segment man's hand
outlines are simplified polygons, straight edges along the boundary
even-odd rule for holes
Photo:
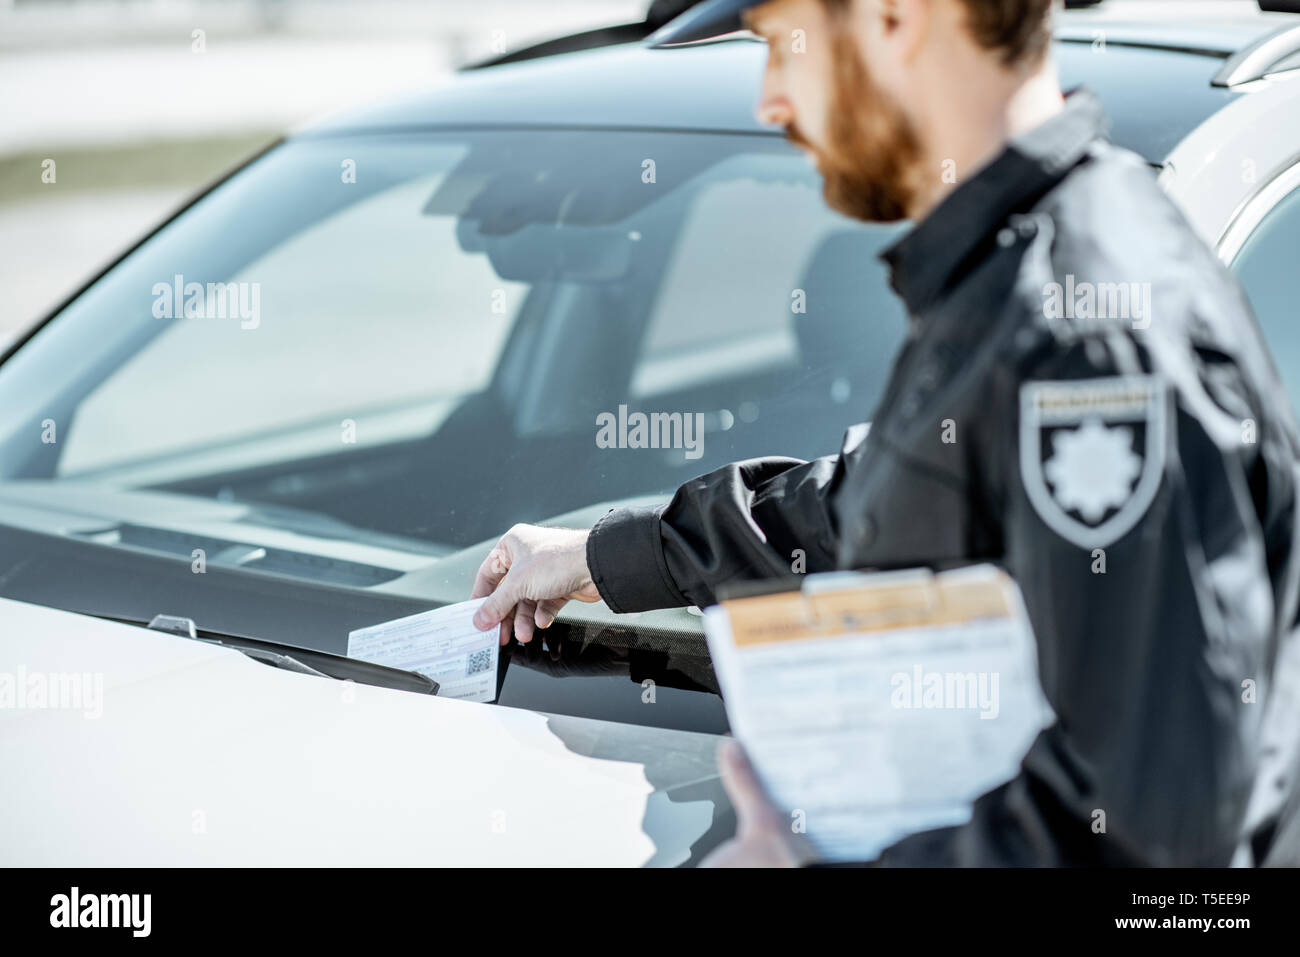
[[[508,644],[512,631],[523,644],[532,640],[535,628],[546,628],[553,622],[559,610],[571,599],[587,602],[600,601],[600,594],[593,583],[586,561],[586,545],[589,531],[552,528],[520,524],[514,526],[500,539],[479,568],[471,598],[490,596],[474,616],[474,625],[481,630],[499,622],[501,645]]]
[[[718,847],[701,862],[701,867],[798,867],[814,857],[810,846],[792,831],[789,820],[768,799],[742,748],[733,740],[725,740],[719,748],[718,757],[721,778],[737,816],[737,836]]]

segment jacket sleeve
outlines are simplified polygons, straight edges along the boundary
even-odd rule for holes
[[[1227,865],[1233,856],[1254,775],[1260,707],[1244,689],[1266,680],[1267,650],[1275,625],[1269,566],[1255,503],[1264,483],[1256,402],[1228,357],[1187,347],[1162,357],[1149,353],[1127,335],[1057,348],[1027,378],[1069,384],[1124,375],[1149,376],[1166,398],[1145,424],[1165,437],[1160,446],[1147,444],[1141,467],[1158,471],[1159,483],[1149,499],[1132,492],[1141,511],[1129,530],[1100,545],[1068,530],[1038,484],[1036,499],[1025,490],[1044,461],[1020,448],[1040,424],[1020,408],[1025,382],[1009,376],[999,419],[1016,425],[988,442],[987,454],[1001,462],[1005,562],[1021,587],[1037,640],[1042,685],[1057,718],[1033,743],[1016,778],[977,800],[968,824],[912,836],[886,850],[878,863],[908,865]],[[1105,480],[1107,474],[1084,468],[1085,481]],[[1043,458],[1054,447],[1044,437]]]
[[[835,566],[836,534],[831,504],[849,461],[847,453],[866,437],[866,424],[850,427],[840,453],[807,462],[791,458],[760,458],[734,463],[684,483],[666,506],[614,508],[595,525],[588,540],[587,556],[594,583],[610,610],[622,613],[694,604],[702,607],[714,603],[717,587],[728,583],[795,576],[800,573],[832,570]]]

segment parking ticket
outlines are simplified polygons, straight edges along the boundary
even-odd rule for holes
[[[1015,581],[993,566],[983,565],[935,574],[927,570],[877,573],[836,573],[808,576],[801,590],[725,601],[705,611],[706,635],[734,735],[745,747],[770,796],[825,861],[871,860],[893,842],[915,832],[967,822],[974,799],[1014,776],[1036,735],[1053,717],[1040,686],[1033,635]]]
[[[419,673],[439,682],[438,697],[487,702],[495,700],[500,631],[496,625],[481,631],[473,626],[472,617],[485,599],[474,599],[356,630],[349,634],[347,656],[353,658]]]

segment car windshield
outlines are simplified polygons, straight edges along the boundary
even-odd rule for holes
[[[496,537],[517,521],[589,525],[616,503],[663,501],[686,479],[732,461],[772,453],[809,458],[836,451],[845,427],[870,416],[906,327],[877,256],[898,228],[855,224],[824,207],[819,176],[799,153],[776,136],[619,131],[503,130],[297,138],[266,153],[181,213],[76,298],[0,367],[0,595],[133,620],[164,613],[193,616],[202,627],[339,652],[350,629],[468,597],[474,570]],[[680,613],[602,619],[598,630],[632,645],[658,639],[699,642],[698,618]]]

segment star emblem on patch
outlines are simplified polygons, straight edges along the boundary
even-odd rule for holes
[[[1053,456],[1044,463],[1044,472],[1053,490],[1054,499],[1067,511],[1076,511],[1088,522],[1098,522],[1110,509],[1120,507],[1129,497],[1142,468],[1142,457],[1133,452],[1133,429],[1125,426],[1106,427],[1099,419],[1089,419],[1077,429],[1061,429],[1052,435]]]
[[[1144,375],[1097,379],[1029,382],[1021,387],[1020,455],[1021,477],[1032,506],[1046,524],[1064,538],[1086,549],[1103,547],[1119,539],[1137,523],[1153,501],[1163,476],[1167,440],[1166,403],[1167,385],[1158,376]]]

